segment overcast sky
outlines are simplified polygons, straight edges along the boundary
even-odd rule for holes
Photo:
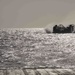
[[[19,28],[34,28],[38,27],[36,28],[42,27],[40,28],[46,27],[46,26],[51,24],[52,23],[64,23],[62,24],[69,23],[75,23],[75,0],[0,0],[0,28],[13,28],[11,27],[16,28],[14,27]]]

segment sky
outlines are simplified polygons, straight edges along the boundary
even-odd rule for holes
[[[68,23],[73,23],[74,25],[75,21],[75,0],[0,0],[0,28],[45,28],[43,27],[53,26],[53,24],[57,24],[61,23],[65,25],[70,24]]]

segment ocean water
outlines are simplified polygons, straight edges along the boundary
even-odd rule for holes
[[[47,34],[43,28],[19,28],[21,29],[17,28],[12,28],[14,29],[10,28],[12,29],[0,29],[0,69],[5,68],[75,68],[75,35],[74,33],[64,34],[52,34],[54,33]]]

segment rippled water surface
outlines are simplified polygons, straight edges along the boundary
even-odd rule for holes
[[[74,68],[75,66],[75,35],[74,33],[68,34],[48,34],[43,30],[45,29],[36,28],[34,29],[6,29],[0,30],[0,68],[4,68],[19,67],[27,68],[31,67],[29,68],[36,67],[51,67],[58,68],[56,67],[63,68]]]

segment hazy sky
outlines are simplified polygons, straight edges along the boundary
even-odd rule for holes
[[[69,23],[75,23],[75,0],[0,0],[0,28],[10,28],[14,27],[18,28],[22,27],[20,28],[30,28],[43,27],[41,28],[48,26],[46,25],[50,25],[52,23],[64,23],[62,24]]]

